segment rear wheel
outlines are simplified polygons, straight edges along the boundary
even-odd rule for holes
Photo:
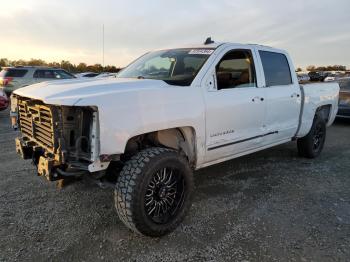
[[[189,166],[187,160],[177,152],[173,150],[164,148],[149,148],[138,153],[129,160],[123,168],[118,178],[115,190],[115,206],[119,217],[124,223],[128,227],[135,232],[154,237],[158,237],[167,234],[176,228],[181,222],[185,216],[191,205],[191,200],[193,189],[193,184],[192,171]]]
[[[324,146],[325,141],[326,137],[326,123],[324,119],[319,115],[317,114],[314,119],[313,124],[310,131],[305,137],[298,139],[297,143],[298,147],[298,151],[299,155],[305,157],[310,158],[314,158],[318,156],[321,152]]]

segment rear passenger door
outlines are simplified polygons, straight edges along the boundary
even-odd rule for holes
[[[264,49],[259,49],[257,50],[263,70],[265,81],[266,110],[265,125],[268,133],[272,133],[275,135],[264,137],[264,145],[272,144],[284,140],[292,138],[294,136],[298,126],[301,103],[301,93],[298,82],[295,75],[291,75],[294,70],[291,62],[286,54]]]

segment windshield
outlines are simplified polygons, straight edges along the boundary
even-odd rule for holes
[[[76,78],[75,76],[71,74],[64,70],[54,70],[55,79],[56,78],[65,79],[69,79]]]
[[[170,50],[163,50],[149,53],[141,57],[127,67],[118,74],[117,78],[127,78],[150,79],[162,80],[173,85],[189,86],[192,82],[197,74],[208,58],[212,54],[215,49],[172,49]]]

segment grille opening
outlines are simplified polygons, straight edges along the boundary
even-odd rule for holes
[[[18,104],[19,126],[23,140],[44,150],[46,154],[50,154],[54,155],[60,153],[65,154],[65,161],[75,160],[84,161],[90,161],[91,157],[91,144],[93,115],[93,111],[90,107],[67,106],[62,106],[46,105],[40,101],[22,97],[18,97]]]
[[[72,157],[77,158],[78,154],[80,159],[90,159],[90,143],[91,137],[90,137],[92,125],[93,117],[93,112],[90,108],[82,107],[76,107],[72,106],[70,107],[62,107],[63,131],[63,135],[67,143],[69,155]]]
[[[88,110],[84,110],[83,115],[83,122],[82,127],[83,125],[82,132],[82,136],[87,138],[85,139],[83,139],[81,144],[81,148],[83,152],[88,153],[90,152],[89,138],[90,138],[91,131],[92,125],[92,111]]]

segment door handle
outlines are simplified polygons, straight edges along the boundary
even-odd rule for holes
[[[300,94],[296,93],[293,93],[291,96],[291,98],[298,97],[300,97]]]
[[[262,97],[257,96],[253,98],[252,97],[252,102],[259,101],[257,100],[264,101],[264,98]]]

